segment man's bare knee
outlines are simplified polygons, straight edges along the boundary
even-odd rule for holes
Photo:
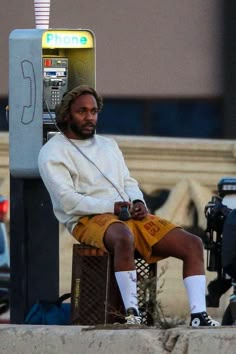
[[[182,259],[195,255],[199,257],[203,255],[203,247],[202,242],[200,238],[180,228],[176,228],[167,233],[165,237],[153,246],[153,251],[155,255],[160,256],[167,257],[171,256],[176,257]]]
[[[121,249],[130,249],[134,250],[134,239],[133,235],[129,229],[125,224],[117,222],[110,225],[106,231],[105,235],[104,236],[104,243],[108,250],[114,252],[116,248]]]

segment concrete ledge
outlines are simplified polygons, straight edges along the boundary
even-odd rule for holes
[[[165,354],[169,353],[176,354],[210,353],[225,354],[235,352],[236,344],[235,327],[206,328],[196,329],[185,327],[180,327],[166,330],[162,330],[154,328],[136,329],[111,329],[91,327],[73,326],[40,326],[18,325],[10,325],[4,324],[0,326],[0,338],[1,354],[10,354],[14,353],[21,354],[70,354],[74,353],[89,354],[99,353],[106,354],[130,353],[141,354]]]

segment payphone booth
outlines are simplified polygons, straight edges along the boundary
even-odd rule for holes
[[[11,323],[23,323],[25,316],[32,304],[39,300],[53,301],[58,296],[59,290],[59,225],[53,214],[50,198],[40,178],[37,164],[38,154],[41,147],[57,130],[55,126],[55,107],[66,92],[79,85],[85,84],[95,88],[95,38],[93,32],[89,30],[71,30],[51,29],[47,30],[31,29],[16,29],[11,32],[9,39],[9,137],[10,161],[10,246],[11,268]]]

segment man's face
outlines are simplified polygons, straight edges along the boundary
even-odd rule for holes
[[[97,121],[98,109],[96,100],[93,95],[85,93],[87,94],[82,95],[75,99],[71,106],[69,119],[68,124],[68,129],[69,137],[73,139],[84,139],[91,138],[95,133],[96,125]]]

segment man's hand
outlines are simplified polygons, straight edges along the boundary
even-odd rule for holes
[[[145,204],[140,201],[141,202],[136,202],[134,203],[132,208],[131,213],[133,219],[140,220],[146,217],[148,213],[148,211],[145,205]]]

